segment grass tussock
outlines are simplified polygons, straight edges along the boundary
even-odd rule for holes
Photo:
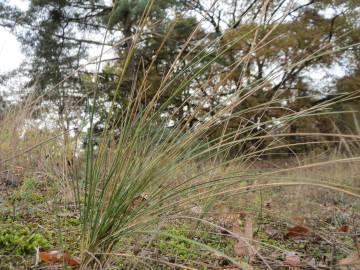
[[[356,200],[360,198],[360,193],[357,176],[359,157],[355,155],[332,159],[322,152],[323,162],[316,156],[308,160],[297,156],[291,159],[294,163],[285,168],[283,159],[275,166],[262,166],[267,162],[266,155],[285,150],[292,153],[291,149],[302,144],[321,144],[311,138],[320,134],[288,134],[285,127],[293,121],[323,113],[325,109],[336,103],[354,98],[354,94],[338,96],[331,100],[299,112],[290,112],[277,120],[282,124],[275,128],[271,119],[261,127],[249,118],[249,114],[259,114],[275,107],[280,100],[276,98],[244,110],[238,110],[239,106],[264,87],[265,81],[258,81],[248,86],[247,92],[239,88],[227,100],[203,114],[201,108],[209,101],[207,96],[199,100],[193,111],[172,125],[167,109],[173,100],[196,79],[204,80],[204,85],[213,78],[203,79],[202,75],[228,50],[237,44],[241,39],[233,40],[220,46],[210,46],[194,55],[181,50],[176,58],[185,57],[188,67],[196,68],[194,74],[187,74],[187,68],[178,71],[177,59],[161,80],[155,94],[148,98],[148,75],[152,67],[144,67],[144,78],[132,86],[132,91],[125,106],[118,108],[115,102],[125,78],[127,68],[136,50],[151,10],[151,0],[144,13],[123,67],[107,117],[101,132],[95,131],[96,109],[99,105],[97,83],[89,101],[89,114],[82,120],[90,125],[83,139],[87,142],[85,151],[78,151],[79,137],[71,137],[67,131],[46,130],[29,127],[28,111],[7,116],[1,122],[2,128],[0,149],[2,164],[32,168],[32,173],[43,173],[48,181],[53,180],[61,192],[56,203],[68,203],[65,208],[55,207],[57,213],[69,208],[74,216],[74,232],[80,243],[75,247],[81,259],[80,269],[106,269],[112,265],[125,265],[127,269],[145,267],[147,262],[177,268],[194,269],[185,265],[195,265],[197,269],[205,269],[216,261],[220,268],[222,263],[243,269],[251,269],[250,263],[266,266],[278,263],[279,258],[270,253],[302,248],[290,242],[281,243],[287,234],[276,228],[286,228],[294,212],[313,221],[312,216],[319,215],[319,223],[310,225],[315,234],[314,241],[319,238],[333,243],[348,243],[340,248],[342,257],[352,247],[348,239],[326,239],[326,230],[350,222],[337,220],[339,213],[335,211],[333,220],[328,220],[324,230],[315,230],[316,225],[324,221],[316,208],[323,203],[316,200],[319,191],[326,199]],[[255,250],[251,260],[242,258],[231,248],[239,238],[234,229],[243,230],[244,223],[234,225],[244,212],[252,218],[253,226],[257,228],[256,239],[248,239],[249,245]],[[255,41],[248,53],[229,66],[224,78],[215,84],[215,91],[223,86],[227,78],[241,65],[246,65],[254,52],[271,43],[266,37]],[[329,140],[321,141],[322,145],[351,142],[355,144],[359,140],[359,135],[328,134]],[[59,218],[57,222],[60,237],[57,244],[63,248],[68,240],[63,236],[69,225]],[[140,243],[139,249],[146,251],[157,245],[161,253],[155,255],[134,250],[123,250],[127,243],[133,247]],[[325,45],[321,50],[315,52],[292,66],[298,65],[305,61],[331,53]],[[233,132],[228,130],[229,123],[235,117],[244,119],[246,123]],[[310,141],[292,144],[285,139],[292,136],[310,137]],[[279,77],[281,72],[276,66],[269,75],[269,80]],[[304,193],[315,200],[312,204],[304,202]],[[207,264],[197,260],[198,256],[207,256]],[[216,129],[220,136],[212,137],[208,134]],[[198,124],[192,126],[191,121],[196,118],[201,118]],[[270,238],[271,228],[275,231],[276,240]],[[163,257],[175,255],[176,259],[167,261]],[[234,147],[250,149],[246,151],[234,151]],[[248,142],[255,142],[253,148],[247,148]],[[299,213],[303,207],[307,209],[306,213]],[[261,143],[267,141],[267,146],[263,148]],[[268,35],[277,28],[275,24]]]
[[[116,115],[120,133],[116,135],[109,127],[114,115],[114,103],[110,110],[107,122],[101,135],[95,138],[100,142],[97,146],[89,143],[86,156],[87,164],[84,186],[77,184],[76,194],[80,205],[81,227],[81,235],[82,267],[100,268],[106,264],[118,241],[127,236],[142,233],[155,233],[154,229],[171,220],[177,219],[188,206],[229,196],[235,196],[251,190],[285,186],[306,185],[346,193],[355,196],[359,195],[341,187],[335,187],[329,182],[325,183],[309,179],[297,182],[293,178],[287,181],[279,180],[275,177],[264,183],[257,174],[235,170],[231,172],[217,170],[231,161],[240,164],[264,154],[268,151],[292,147],[292,145],[275,144],[281,140],[281,136],[273,136],[270,130],[261,135],[255,123],[249,123],[234,132],[226,132],[228,123],[234,115],[241,117],[250,112],[260,112],[272,108],[275,99],[244,111],[232,113],[234,109],[262,87],[263,82],[255,82],[247,92],[240,91],[235,93],[225,106],[217,106],[204,116],[204,121],[193,127],[188,127],[193,117],[197,117],[201,107],[207,100],[201,100],[192,114],[169,127],[168,118],[163,117],[166,107],[184,87],[189,87],[192,81],[212,66],[215,60],[239,40],[235,40],[214,51],[204,52],[189,60],[189,65],[196,65],[201,57],[211,59],[201,66],[195,74],[190,75],[186,74],[186,68],[176,73],[176,61],[162,80],[156,94],[144,105],[143,101],[147,90],[146,75],[141,83],[134,85],[132,94],[127,105]],[[254,139],[265,140],[273,140],[266,149],[254,149],[250,152],[239,155],[229,155],[232,146],[244,144]],[[333,103],[352,96],[342,96],[327,103],[316,106],[305,111],[291,113],[278,119],[285,124],[300,118],[315,114]],[[118,92],[133,53],[151,7],[150,2],[129,53],[117,87]],[[251,54],[269,42],[265,38],[254,45],[247,56],[240,59],[229,68],[228,76],[232,75],[232,70],[240,64],[246,63]],[[200,161],[206,161],[209,165],[192,175],[188,177],[185,173],[188,167]],[[215,139],[203,140],[211,129],[223,125],[222,134]],[[327,53],[326,48],[308,56],[308,60]],[[172,89],[172,95],[166,97],[165,102],[158,103],[168,89]],[[93,141],[95,136],[90,127],[88,140]],[[228,256],[231,262],[241,267],[240,262]],[[220,88],[225,81],[221,79],[215,88]],[[274,77],[278,76],[276,67],[270,76]],[[249,187],[247,184],[257,182]],[[267,172],[262,175],[267,178]],[[277,171],[269,174],[276,175]],[[93,112],[96,105],[95,98]],[[178,78],[182,79],[180,85]]]

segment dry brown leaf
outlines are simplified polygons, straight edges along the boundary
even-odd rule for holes
[[[235,223],[233,227],[233,232],[237,235],[238,241],[235,245],[234,248],[234,252],[236,256],[247,256],[251,257],[255,255],[255,252],[254,247],[252,247],[251,243],[253,239],[253,225],[252,221],[250,217],[248,217],[247,219],[246,217],[244,231],[241,231],[239,224],[240,223]]]
[[[296,226],[304,226],[305,222],[305,217],[301,216],[296,216],[292,218],[293,221]]]
[[[287,255],[286,256],[284,261],[284,265],[285,264],[292,267],[297,267],[301,265],[301,261],[299,256],[295,254],[291,254],[291,253]]]
[[[43,252],[38,252],[38,255],[40,259],[40,261],[42,261],[46,263],[55,263],[59,262],[62,257],[62,253],[59,251],[48,251],[50,252],[45,251]]]
[[[340,226],[338,230],[338,231],[343,232],[349,232],[350,228],[350,226],[345,224],[345,225]]]
[[[72,256],[71,255],[71,254],[65,251],[63,257],[63,261],[67,263],[70,267],[71,266],[75,267],[80,265],[80,259],[76,257]]]
[[[246,238],[241,236],[238,238],[238,242],[234,245],[234,254],[237,256],[251,256],[253,255],[253,251],[251,247],[249,247],[249,243],[247,239],[244,239]]]
[[[285,234],[285,238],[301,236],[306,236],[310,234],[310,230],[306,227],[298,225],[296,225],[296,226],[288,228],[288,231],[286,235]]]
[[[215,210],[217,215],[223,217],[221,216],[228,215],[230,213],[230,209],[229,209],[224,201],[217,201],[214,205]]]
[[[43,262],[50,264],[62,263],[64,262],[70,266],[71,266],[75,267],[80,265],[80,259],[76,257],[70,255],[70,253],[66,251],[62,252],[57,250],[51,251],[43,251],[41,252],[37,250],[37,255],[36,253],[37,259],[37,263],[42,261]]]
[[[134,209],[138,207],[144,202],[148,200],[149,195],[147,193],[143,193],[139,195],[134,198],[132,202],[131,208]]]
[[[357,265],[360,267],[360,256],[358,252],[356,250],[355,252],[351,254],[347,257],[346,258],[339,261],[338,265],[343,265],[341,266],[350,265],[354,266]]]
[[[219,201],[215,203],[214,207],[216,212],[216,216],[219,221],[220,225],[226,228],[230,228],[234,225],[233,224],[237,222],[238,218],[238,217],[236,214],[232,213],[230,209],[226,204],[224,201]]]
[[[273,237],[278,234],[278,230],[274,229],[271,225],[267,225],[265,228],[265,230],[264,230],[267,235],[271,237]]]
[[[245,225],[244,229],[245,237],[252,240],[253,238],[253,225],[252,220],[249,216],[245,221]]]

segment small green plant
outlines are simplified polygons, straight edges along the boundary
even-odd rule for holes
[[[165,236],[162,236],[159,243],[159,249],[162,254],[169,256],[174,256],[179,257],[183,259],[188,259],[196,257],[197,253],[196,254],[197,247],[191,243],[176,239]],[[166,230],[165,229],[165,233],[175,236],[186,238],[190,237],[189,236],[189,235],[185,228],[181,227],[172,227]]]
[[[37,191],[36,183],[35,183],[34,179],[30,178],[25,178],[21,186],[13,193],[12,198],[13,201],[24,201],[30,203],[38,203],[42,201],[44,199],[42,194]]]
[[[78,218],[74,217],[68,217],[67,219],[66,217],[65,223],[66,223],[65,225],[75,226],[79,226],[80,224],[80,220]]]
[[[0,248],[7,250],[13,254],[19,255],[24,254],[33,253],[36,247],[47,248],[51,245],[42,233],[36,232],[29,226],[23,225],[13,225],[13,226],[0,229]]]

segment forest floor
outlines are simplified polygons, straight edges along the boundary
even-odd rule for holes
[[[178,237],[156,236],[152,235],[126,239],[119,243],[110,265],[107,269],[240,269],[230,261],[234,257],[244,264],[244,269],[360,269],[359,243],[360,227],[360,201],[344,194],[325,189],[315,189],[310,186],[296,186],[243,193],[225,200],[220,200],[206,208],[198,205],[191,205],[186,213],[195,219],[170,222],[162,226],[163,231]],[[59,191],[58,185],[45,177],[26,177],[17,183],[0,182],[0,269],[58,269],[71,268],[55,262],[41,262],[36,265],[36,247],[45,252],[52,250],[65,250],[74,256],[79,255],[79,217],[74,205],[65,200],[56,202],[52,200]],[[331,177],[338,181],[346,179],[359,187],[359,163],[315,170],[301,171],[301,177]],[[287,164],[281,161],[261,161],[252,166],[254,170],[263,170],[278,166],[291,166],[292,161]],[[231,236],[231,231],[243,235],[251,239],[251,247],[244,246],[244,242]],[[207,223],[199,221],[204,213],[208,214]],[[291,172],[291,176],[298,177],[299,172]]]

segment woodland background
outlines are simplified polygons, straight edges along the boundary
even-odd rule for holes
[[[192,1],[161,0],[154,3],[153,11],[139,42],[134,56],[128,66],[121,90],[116,99],[119,108],[125,105],[135,81],[140,82],[158,49],[162,48],[148,74],[147,96],[141,102],[145,105],[156,92],[162,78],[170,68],[180,50],[198,57],[212,47],[221,47],[241,36],[241,41],[217,58],[211,68],[199,76],[189,85],[176,93],[176,98],[169,103],[163,117],[169,117],[169,126],[186,118],[191,119],[188,123],[190,128],[200,122],[206,121],[207,114],[215,107],[231,97],[239,89],[245,93],[254,85],[262,83],[262,89],[252,94],[232,112],[244,110],[272,100],[274,108],[250,113],[241,118],[234,116],[228,124],[227,131],[257,122],[259,134],[266,132],[269,126],[280,125],[276,119],[292,111],[300,112],[320,103],[345,93],[356,92],[359,87],[359,46],[350,46],[359,43],[359,4],[357,0],[281,1],[267,1],[263,11],[264,1]],[[99,1],[30,1],[28,10],[22,11],[5,1],[0,4],[0,25],[11,30],[22,44],[26,60],[17,71],[2,75],[1,81],[7,90],[2,93],[2,108],[31,97],[40,97],[36,109],[47,112],[34,115],[40,119],[54,118],[58,129],[68,130],[75,127],[80,128],[79,118],[86,110],[88,97],[93,93],[95,68],[84,64],[94,52],[99,54],[102,46],[111,51],[103,58],[97,86],[99,90],[96,127],[100,130],[108,112],[108,104],[112,100],[122,67],[147,1],[124,1],[118,1],[114,10],[115,14],[108,22],[113,5]],[[289,133],[304,132],[336,133],[338,129],[349,134],[357,132],[359,103],[356,97],[327,108],[331,112],[344,111],[348,113],[318,115],[295,121],[285,127]],[[233,62],[245,56],[249,57],[247,61],[237,67],[234,73],[227,77],[226,70]],[[306,60],[294,66],[294,64],[325,47],[333,53]],[[208,54],[195,65],[186,70],[187,74],[195,74],[202,63],[207,63],[212,56]],[[264,45],[251,55],[247,55],[253,45],[265,38]],[[187,67],[189,59],[176,58],[178,70]],[[209,130],[208,136],[217,137],[223,126]],[[207,101],[200,110],[193,110],[204,97]],[[271,79],[271,73],[276,67],[282,75]],[[219,80],[225,80],[221,88],[214,87]],[[256,34],[250,31],[258,26],[262,27]],[[233,151],[246,151],[250,144],[243,149],[233,149]],[[292,142],[301,141],[301,138],[293,137]],[[186,42],[196,27],[190,42]],[[110,30],[104,43],[104,33]],[[277,28],[267,35],[275,24]],[[173,94],[169,88],[167,95]],[[116,119],[112,125],[116,129]],[[158,106],[162,105],[159,99]]]
[[[296,269],[356,269],[360,263],[360,156],[360,19],[360,0],[112,0],[30,0],[22,10],[11,0],[2,0],[0,4],[0,27],[13,33],[21,44],[25,60],[18,69],[0,75],[0,269]]]

